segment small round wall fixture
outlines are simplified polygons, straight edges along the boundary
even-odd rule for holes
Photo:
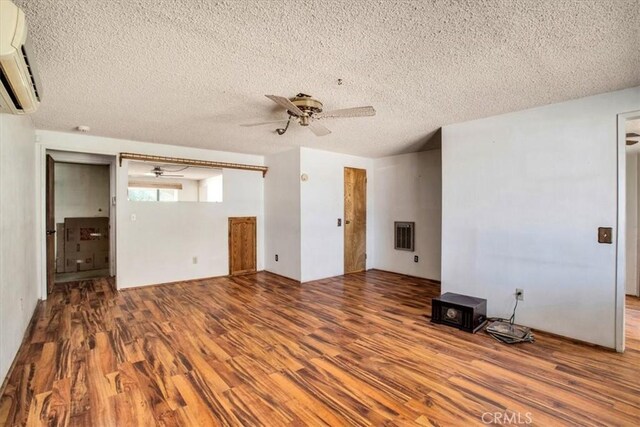
[[[85,125],[80,125],[76,127],[76,130],[82,133],[86,133],[90,131],[90,127]]]
[[[305,182],[308,181],[309,177],[306,173],[302,173],[304,174],[301,174],[301,181]]]

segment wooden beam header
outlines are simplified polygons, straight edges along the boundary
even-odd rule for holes
[[[268,171],[268,167],[264,166],[212,161],[190,159],[170,157],[131,153],[120,153],[119,158],[119,163],[122,167],[122,160],[135,160],[145,162],[186,165],[196,167],[221,169],[219,168],[235,169],[262,172],[263,178]]]

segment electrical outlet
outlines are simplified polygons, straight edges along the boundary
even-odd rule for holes
[[[419,262],[419,257],[420,256],[416,255],[414,257],[414,262],[417,263]]]
[[[524,291],[523,289],[519,289],[517,288],[515,293],[516,297],[517,300],[522,301],[524,300]]]
[[[278,262],[279,258],[278,254],[276,254],[275,257],[275,261]]]
[[[196,256],[195,255],[192,259],[192,263],[195,264],[199,263],[198,262],[198,257]]]

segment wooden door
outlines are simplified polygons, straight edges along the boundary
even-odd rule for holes
[[[345,221],[344,230],[344,274],[362,271],[366,270],[366,170],[346,167],[344,170],[344,217]]]
[[[52,291],[55,279],[55,267],[56,263],[55,254],[55,234],[56,230],[55,217],[55,200],[54,187],[55,189],[54,172],[55,162],[51,156],[47,154],[46,159],[46,243],[47,257],[46,261],[47,271],[47,294]]]
[[[229,221],[229,274],[232,275],[255,273],[257,269],[256,252],[256,217],[231,217]]]

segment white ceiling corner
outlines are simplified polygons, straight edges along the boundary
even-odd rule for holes
[[[370,157],[420,150],[433,132],[443,125],[629,87],[640,85],[640,4],[638,0],[524,0],[435,2],[431,1],[350,0],[281,1],[111,0],[14,0],[27,14],[35,57],[43,81],[44,101],[34,117],[37,128],[70,131],[79,124],[89,125],[95,135],[257,154],[281,151],[300,145]],[[283,137],[274,133],[275,126],[244,128],[238,124],[278,118],[284,115],[264,94],[292,96],[299,92],[310,93],[324,102],[326,110],[371,104],[377,109],[377,117],[326,120],[333,134],[320,138],[295,124]]]

